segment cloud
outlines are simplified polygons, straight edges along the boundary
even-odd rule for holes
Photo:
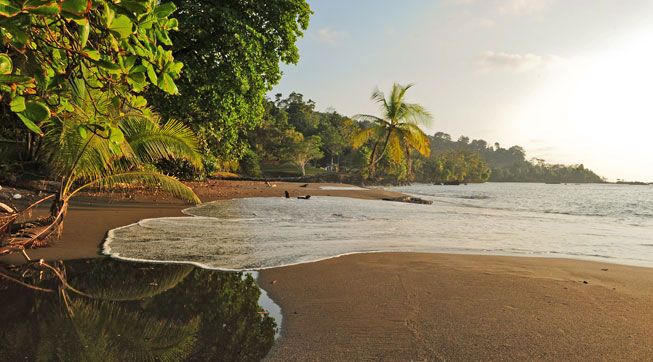
[[[336,30],[329,27],[323,27],[318,30],[315,36],[318,41],[322,43],[334,45],[339,43],[343,39],[347,37],[347,33],[343,31]]]
[[[470,6],[474,6],[477,8],[488,10],[492,12],[504,15],[518,16],[529,15],[541,12],[546,10],[557,0],[449,0],[450,3],[457,5]]]
[[[499,2],[497,7],[498,11],[502,14],[519,16],[522,15],[528,15],[544,11],[550,7],[553,1],[554,0],[505,0]]]
[[[547,69],[561,64],[567,62],[564,58],[553,55],[542,56],[530,53],[522,54],[487,51],[478,57],[478,62],[481,70],[488,72],[491,71],[501,71],[524,72],[535,70]]]

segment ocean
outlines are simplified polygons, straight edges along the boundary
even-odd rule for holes
[[[391,189],[434,201],[432,205],[424,205],[334,197],[313,197],[309,200],[277,198],[254,198],[215,201],[184,210],[187,217],[148,219],[110,231],[104,246],[104,253],[123,259],[168,262],[189,262],[205,267],[227,270],[256,270],[319,260],[352,253],[371,252],[429,252],[569,258],[653,267],[653,186],[601,184],[562,184],[486,183],[455,186],[442,186],[419,184]]]

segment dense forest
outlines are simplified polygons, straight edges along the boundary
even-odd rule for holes
[[[247,135],[251,151],[247,153],[241,163],[241,172],[253,176],[260,176],[264,174],[281,175],[306,174],[306,164],[311,164],[313,171],[331,171],[355,175],[364,172],[365,164],[369,161],[372,145],[368,143],[357,150],[352,147],[353,138],[362,130],[371,129],[374,125],[368,120],[358,121],[340,114],[334,110],[323,112],[316,111],[314,102],[297,93],[291,93],[288,97],[278,94],[272,99],[267,100],[262,123]],[[542,159],[527,160],[525,150],[519,146],[503,148],[497,143],[491,144],[483,140],[471,140],[463,135],[455,141],[446,133],[438,132],[428,137],[430,152],[428,158],[412,151],[411,175],[409,179],[407,164],[386,159],[379,161],[380,177],[392,182],[410,181],[427,182],[527,182],[577,183],[603,182],[602,178],[581,165],[570,165],[548,164]]]

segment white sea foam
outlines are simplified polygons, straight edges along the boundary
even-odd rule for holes
[[[369,189],[356,186],[320,186],[321,191],[322,190],[333,190],[352,191],[368,191]]]
[[[277,198],[256,198],[217,201],[186,210],[189,217],[150,219],[111,231],[104,247],[105,253],[118,257],[137,260],[187,262],[207,267],[229,270],[254,270],[319,260],[354,253],[388,251],[437,252],[562,257],[597,260],[618,263],[653,267],[653,237],[653,223],[645,217],[623,219],[619,217],[591,215],[592,209],[583,216],[581,207],[568,207],[572,212],[564,213],[564,207],[553,204],[555,213],[531,208],[506,207],[506,202],[491,202],[497,195],[487,190],[478,197],[459,197],[462,189],[443,196],[441,186],[424,186],[421,193],[439,187],[429,198],[436,202],[432,205],[423,205],[329,197],[314,197],[309,200]],[[512,194],[531,198],[531,203],[538,203],[537,193],[523,190]],[[518,200],[519,204],[528,205],[528,200]],[[468,188],[472,194],[479,191]],[[556,185],[539,185],[543,188]],[[502,185],[515,188],[520,186]]]

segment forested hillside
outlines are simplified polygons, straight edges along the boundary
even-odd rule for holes
[[[288,176],[305,174],[309,164],[310,174],[318,172],[336,172],[358,175],[366,173],[366,165],[370,160],[373,143],[369,142],[358,149],[353,149],[352,144],[355,135],[374,126],[373,122],[366,120],[356,121],[335,111],[319,112],[315,110],[315,103],[298,93],[292,93],[285,98],[280,94],[266,101],[262,124],[247,135],[250,147],[241,164],[241,172],[252,176],[271,175],[283,175]],[[525,150],[519,146],[504,148],[497,143],[491,144],[483,140],[472,140],[464,135],[455,141],[446,133],[438,132],[428,137],[431,152],[427,158],[412,150],[406,159],[396,162],[389,158],[383,158],[378,161],[379,177],[389,182],[415,181],[422,182],[483,182],[487,181],[504,182],[567,182],[572,183],[603,182],[601,177],[579,165],[548,164],[540,159],[527,160]]]

